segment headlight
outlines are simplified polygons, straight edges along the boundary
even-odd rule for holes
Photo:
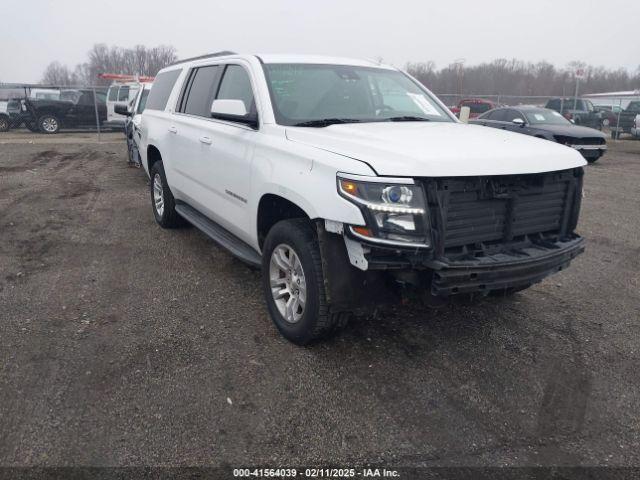
[[[407,244],[414,246],[426,247],[430,246],[429,222],[425,199],[422,188],[416,185],[380,182],[369,182],[338,176],[338,190],[340,195],[359,206],[366,221],[366,227],[356,226],[349,226],[352,233],[375,242],[398,245]]]

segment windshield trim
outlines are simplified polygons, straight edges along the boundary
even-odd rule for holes
[[[445,118],[447,118],[453,123],[459,123],[459,121],[441,101],[421,83],[416,79],[407,73],[399,69],[394,69],[371,66],[348,65],[323,63],[291,63],[287,62],[267,63],[261,62],[260,61],[265,81],[269,94],[271,106],[275,123],[278,125],[286,127],[292,127],[296,124],[281,123],[283,115],[278,111],[274,93],[269,78],[268,66],[277,65],[300,65],[312,67],[341,67],[346,66],[361,69],[366,69],[400,73],[404,76],[412,83],[427,97],[431,100],[443,111]],[[379,123],[384,121],[384,119],[361,119],[356,123]],[[321,121],[323,119],[301,119],[295,123],[304,123],[302,122],[317,120]]]

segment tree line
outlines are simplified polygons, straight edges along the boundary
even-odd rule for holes
[[[623,68],[613,69],[591,66],[581,62],[572,62],[562,69],[547,62],[530,63],[518,60],[496,59],[491,62],[469,65],[453,63],[439,69],[434,62],[408,63],[405,68],[412,75],[437,94],[457,94],[543,96],[572,95],[575,83],[574,72],[579,69],[585,71],[585,77],[581,82],[580,93],[589,93],[640,89],[640,67],[633,73]],[[108,85],[111,81],[98,78],[99,73],[108,73],[153,76],[162,68],[177,61],[176,48],[165,45],[153,47],[138,45],[131,48],[124,48],[100,43],[94,45],[88,53],[88,60],[71,68],[58,62],[53,62],[47,66],[42,78],[42,84],[66,86],[73,85]]]
[[[550,96],[573,95],[575,86],[575,72],[581,69],[584,73],[584,77],[580,82],[580,94],[640,89],[640,66],[633,74],[624,68],[612,69],[591,66],[581,62],[571,62],[564,68],[559,68],[548,62],[531,63],[518,60],[497,59],[491,62],[468,66],[458,63],[454,63],[440,69],[436,68],[435,62],[407,63],[406,70],[434,92],[440,94],[512,95],[525,96]]]
[[[115,46],[109,46],[102,44],[95,44],[88,53],[88,60],[71,68],[56,61],[49,64],[44,71],[41,82],[48,85],[69,86],[108,85],[112,81],[99,78],[98,74],[107,73],[147,76],[155,76],[159,70],[172,63],[177,62],[177,57],[175,47],[163,45],[152,47],[147,47],[143,45],[137,45],[131,48],[126,48]]]

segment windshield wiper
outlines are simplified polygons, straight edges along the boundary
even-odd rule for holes
[[[321,119],[306,121],[294,124],[293,126],[300,127],[326,127],[335,124],[358,123],[361,121],[356,119],[340,118],[327,118],[325,119]]]
[[[424,117],[412,116],[398,116],[396,117],[390,117],[385,119],[385,121],[396,122],[403,122],[422,121],[432,121],[429,119]]]

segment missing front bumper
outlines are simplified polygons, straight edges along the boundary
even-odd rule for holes
[[[550,247],[534,246],[524,249],[512,254],[500,254],[466,262],[439,262],[438,268],[434,270],[431,286],[431,293],[436,296],[447,296],[468,293],[483,293],[527,286],[539,282],[548,276],[566,268],[574,258],[584,251],[584,241],[580,236],[570,240],[556,243]]]

